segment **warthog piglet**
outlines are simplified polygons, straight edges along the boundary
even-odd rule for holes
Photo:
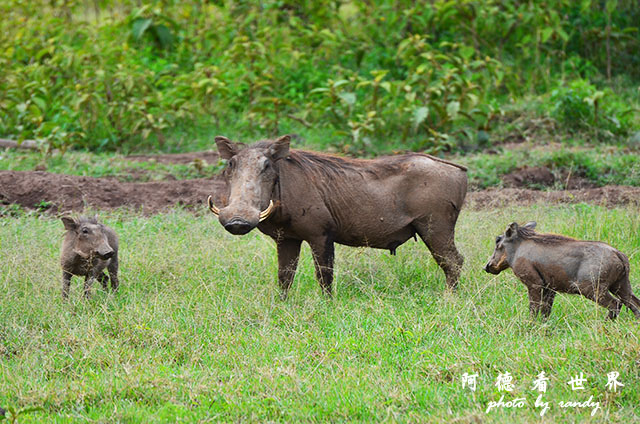
[[[527,287],[531,314],[546,317],[550,314],[556,292],[584,295],[609,310],[609,319],[616,319],[623,304],[630,308],[637,318],[640,318],[640,300],[633,295],[629,279],[629,260],[623,253],[603,242],[577,240],[556,234],[540,234],[533,231],[537,223],[531,222],[521,226],[514,222],[508,226],[504,233],[496,238],[495,251],[484,268],[486,272],[497,274],[510,267],[514,273]]]
[[[69,294],[71,275],[85,276],[84,289],[84,294],[87,299],[90,295],[90,288],[93,280],[99,280],[106,291],[107,284],[110,279],[112,291],[118,290],[118,237],[112,229],[98,222],[96,217],[89,218],[85,217],[74,218],[68,217],[61,217],[66,231],[61,251],[61,264],[63,272],[62,285],[62,297],[67,300]],[[106,267],[110,276],[108,276],[103,272]]]

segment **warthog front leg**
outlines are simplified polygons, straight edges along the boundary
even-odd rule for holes
[[[111,258],[110,262],[107,267],[111,284],[111,288],[113,292],[117,292],[119,287],[118,272],[118,268],[119,264],[117,251],[114,256]]]
[[[542,298],[542,294],[544,289],[539,285],[527,285],[528,291],[529,305],[530,313],[533,318],[537,317],[540,313],[543,303]]]
[[[70,287],[70,281],[72,277],[72,274],[65,271],[63,271],[62,284],[62,296],[64,300],[68,299],[69,295]]]
[[[293,281],[296,272],[299,256],[301,244],[301,240],[287,239],[276,240],[277,245],[279,270],[278,271],[278,278],[281,291],[280,295],[282,300],[286,300],[289,289]]]
[[[332,294],[333,270],[334,258],[334,244],[332,240],[327,238],[316,241],[309,242],[313,255],[316,273],[316,277],[321,286],[323,293],[330,297]]]
[[[89,299],[91,295],[91,286],[95,277],[92,275],[87,275],[86,277],[85,275],[84,286],[84,295],[85,299]]]

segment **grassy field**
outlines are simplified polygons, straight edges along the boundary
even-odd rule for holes
[[[21,415],[20,422],[168,422],[293,421],[512,422],[632,422],[640,418],[640,326],[626,308],[616,322],[606,322],[606,310],[579,296],[559,295],[548,322],[529,320],[525,287],[508,271],[496,277],[481,271],[492,250],[494,238],[512,221],[538,220],[538,230],[607,241],[630,256],[632,286],[640,294],[640,211],[636,208],[608,209],[586,205],[559,207],[535,207],[488,211],[463,211],[456,238],[466,261],[458,293],[445,293],[443,276],[422,243],[407,242],[394,258],[384,250],[337,248],[335,299],[324,299],[315,280],[308,247],[303,248],[300,267],[288,302],[279,301],[275,279],[277,266],[275,244],[256,231],[239,238],[226,233],[210,213],[195,215],[179,210],[149,218],[126,212],[103,212],[99,214],[121,237],[121,290],[116,296],[95,289],[91,301],[81,300],[81,281],[73,279],[70,303],[61,302],[58,255],[63,229],[61,221],[47,215],[25,214],[0,221],[0,407],[39,407],[44,410]],[[544,398],[551,406],[541,420],[532,381],[542,370],[551,378]],[[525,397],[527,405],[520,409],[495,408],[487,413],[488,404],[504,395],[504,401]],[[501,394],[494,385],[499,372],[514,376],[515,391]],[[560,401],[587,401],[592,395],[599,408],[591,418],[592,408],[560,408]],[[618,371],[624,387],[615,394],[606,390],[607,372]],[[461,387],[463,373],[478,373],[477,392]],[[572,391],[567,382],[581,372],[587,380],[584,390]]]

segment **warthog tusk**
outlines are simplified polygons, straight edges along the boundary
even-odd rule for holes
[[[209,195],[207,200],[209,208],[213,214],[214,213],[217,217],[219,214],[219,209],[213,204],[212,197]]]
[[[272,213],[274,208],[274,204],[272,200],[270,200],[270,204],[269,204],[268,208],[260,213],[260,217],[259,222],[261,222],[268,218],[271,213]]]

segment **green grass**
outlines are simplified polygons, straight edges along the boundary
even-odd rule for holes
[[[640,326],[627,309],[616,322],[606,322],[606,310],[579,296],[559,295],[548,322],[529,320],[525,287],[508,271],[493,277],[480,269],[492,251],[493,239],[511,221],[537,220],[539,230],[607,241],[629,255],[634,291],[640,292],[640,211],[636,208],[608,209],[586,205],[463,212],[456,236],[466,260],[458,293],[445,293],[443,276],[422,243],[407,242],[394,258],[384,251],[338,247],[337,252],[335,299],[321,297],[307,246],[303,249],[300,266],[288,302],[279,301],[276,280],[277,261],[274,244],[257,230],[242,238],[227,235],[211,214],[191,214],[180,210],[149,217],[121,212],[100,212],[100,216],[121,235],[121,291],[113,296],[97,289],[89,302],[81,300],[81,281],[74,277],[70,303],[61,302],[58,254],[63,229],[59,219],[27,212],[0,222],[0,406],[44,408],[20,417],[20,422],[167,422],[294,421],[531,422],[539,419],[534,407],[485,413],[488,403],[502,396],[492,387],[499,372],[511,372],[517,387],[504,400],[525,396],[531,406],[537,395],[530,387],[540,370],[552,378],[545,399],[551,403],[545,422],[632,422],[640,417]],[[592,419],[588,409],[559,409],[559,401],[586,400],[592,395],[602,408]],[[606,391],[606,373],[616,370],[625,386],[617,395]],[[581,371],[588,379],[585,392],[572,392],[566,382]],[[464,372],[480,374],[475,394],[460,386]]]
[[[188,179],[209,177],[222,169],[219,163],[194,162],[186,164],[160,163],[152,160],[146,161],[125,160],[123,155],[105,152],[94,154],[83,151],[69,151],[64,154],[56,153],[48,157],[38,152],[27,152],[8,149],[0,152],[0,170],[25,171],[41,170],[61,174],[95,177],[114,177],[121,181],[148,181],[172,179]]]

